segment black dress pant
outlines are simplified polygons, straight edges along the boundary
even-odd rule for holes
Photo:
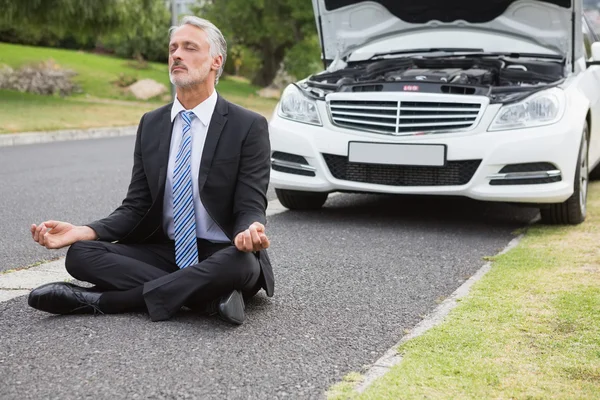
[[[201,307],[207,302],[229,293],[234,290],[240,290],[247,296],[255,295],[259,286],[260,268],[257,256],[253,253],[241,252],[231,244],[217,244],[198,238],[199,263],[182,269],[178,268],[175,262],[174,241],[143,244],[123,244],[98,241],[82,241],[74,243],[68,250],[65,262],[66,268],[70,275],[79,280],[89,282],[95,285],[101,290],[107,291],[132,289],[143,285],[143,295],[150,317],[154,321],[170,319],[183,305],[192,308]]]

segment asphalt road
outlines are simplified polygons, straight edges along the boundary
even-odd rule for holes
[[[405,333],[484,264],[482,258],[499,252],[514,236],[514,231],[535,217],[535,211],[456,198],[343,195],[330,199],[323,210],[315,212],[287,212],[269,217],[268,232],[272,242],[271,256],[276,274],[275,297],[267,298],[262,292],[247,305],[248,321],[238,328],[214,319],[183,311],[170,321],[154,323],[144,314],[109,316],[49,316],[27,307],[24,296],[0,304],[0,399],[58,398],[243,399],[321,398],[326,389],[350,371],[359,371],[375,361]],[[27,229],[30,222],[52,217],[79,223],[104,215],[119,203],[129,178],[131,138],[113,139],[0,149],[0,177],[3,225],[0,247],[4,268],[25,265],[49,257],[49,252],[31,246]]]
[[[132,156],[135,136],[126,137],[50,143],[35,145],[0,147],[0,216],[2,220],[2,231],[0,235],[0,271],[29,265],[41,261],[54,259],[66,255],[66,250],[48,250],[33,242],[29,230],[30,225],[50,219],[66,221],[75,224],[84,224],[107,215],[120,205],[127,191],[133,160]],[[271,189],[268,194],[270,200],[276,197]]]

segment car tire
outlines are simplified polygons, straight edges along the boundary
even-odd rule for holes
[[[543,223],[547,224],[558,225],[572,224],[573,225],[581,223],[585,220],[587,211],[587,198],[589,175],[588,153],[589,147],[589,138],[587,122],[584,127],[578,158],[574,184],[574,192],[571,197],[562,203],[552,204],[547,208],[540,209],[541,218]]]
[[[283,206],[291,210],[315,210],[321,208],[327,199],[329,193],[315,192],[309,192],[275,189],[277,197]]]

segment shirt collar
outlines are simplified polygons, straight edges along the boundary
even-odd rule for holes
[[[217,100],[217,93],[214,89],[213,92],[208,98],[191,110],[196,116],[203,124],[204,126],[208,126],[208,124],[211,118],[215,108]],[[173,122],[176,116],[182,111],[186,110],[176,97],[173,103],[171,114],[171,121]]]

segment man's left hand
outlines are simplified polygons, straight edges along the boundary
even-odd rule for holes
[[[237,249],[244,252],[260,251],[269,247],[270,243],[265,233],[265,229],[264,225],[258,222],[254,222],[248,229],[238,234],[235,238],[234,243]]]

